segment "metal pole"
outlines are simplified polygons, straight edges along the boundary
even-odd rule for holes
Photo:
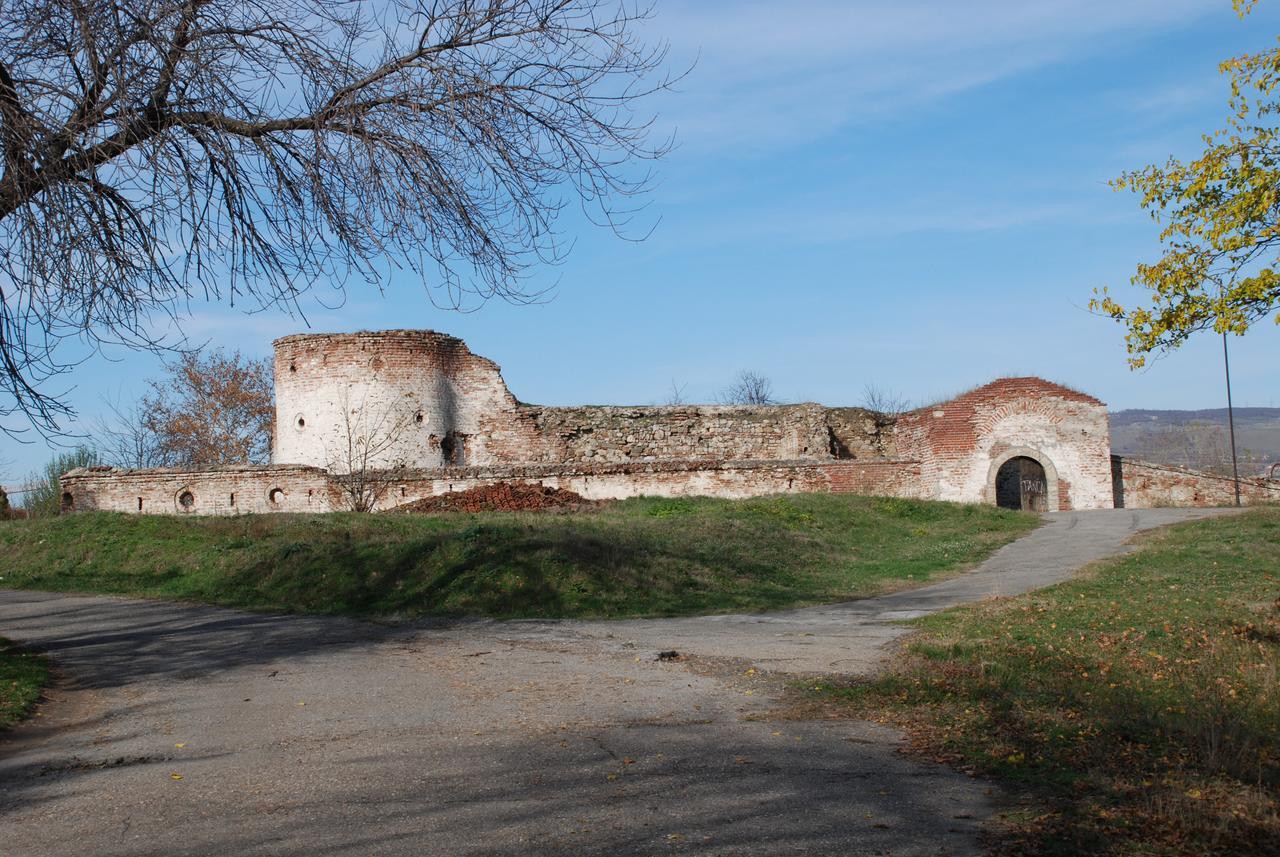
[[[1233,471],[1235,506],[1241,507],[1241,497],[1234,427],[1234,419],[1230,381],[1229,362],[1227,342],[1227,335],[1224,331],[1223,336],[1224,366],[1226,377],[1226,383],[1230,440]]]

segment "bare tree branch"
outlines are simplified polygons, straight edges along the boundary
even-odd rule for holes
[[[910,401],[892,390],[867,383],[863,391],[862,406],[866,409],[878,413],[891,416],[897,416],[905,413],[911,409]]]
[[[110,415],[97,418],[92,434],[94,451],[103,463],[122,468],[144,468],[161,466],[165,463],[159,449],[158,439],[149,428],[140,404],[125,404],[118,400],[103,399]]]
[[[686,392],[687,384],[679,384],[672,377],[669,390],[664,400],[664,404],[672,406],[687,404],[687,399]]]
[[[762,374],[748,370],[741,370],[733,383],[721,393],[720,400],[723,404],[740,405],[774,405],[779,403],[774,395],[772,381]]]
[[[173,331],[192,298],[292,311],[316,283],[380,282],[390,264],[419,273],[433,301],[454,308],[493,297],[525,302],[539,296],[528,280],[532,267],[564,258],[554,224],[574,196],[595,220],[621,232],[633,212],[625,201],[647,189],[649,176],[632,164],[662,155],[668,146],[648,144],[651,120],[635,112],[644,98],[672,82],[660,75],[665,49],[641,44],[636,33],[650,11],[627,0],[179,0],[0,0],[0,417],[23,413],[42,431],[53,431],[70,412],[63,398],[47,389],[50,379],[68,370],[56,349],[69,339],[159,350],[183,345]]]
[[[352,401],[349,389],[344,389],[341,398],[343,422],[338,435],[327,447],[328,471],[334,476],[350,512],[372,512],[384,501],[393,483],[402,481],[400,473],[405,466],[405,456],[399,455],[404,437],[414,424],[414,414],[384,403],[370,404],[367,389],[358,403]]]

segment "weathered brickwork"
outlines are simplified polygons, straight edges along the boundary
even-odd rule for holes
[[[372,333],[289,336],[276,341],[274,370],[277,420],[273,460],[278,463],[301,464],[337,471],[398,466],[421,467],[523,461],[541,442],[530,422],[521,418],[519,406],[504,383],[497,364],[471,353],[461,340],[431,331],[387,331]],[[365,446],[371,451],[367,458],[359,453]]]
[[[431,331],[392,331],[287,336],[274,343],[277,425],[272,467],[243,467],[204,472],[79,470],[62,480],[70,509],[99,508],[138,513],[213,514],[284,511],[324,511],[344,507],[339,483],[351,470],[385,470],[396,475],[383,507],[496,481],[523,480],[572,490],[592,499],[653,495],[707,494],[734,497],[803,491],[852,492],[994,504],[1001,465],[1044,471],[1041,509],[1110,508],[1115,495],[1105,405],[1083,393],[1036,378],[1003,378],[943,403],[898,416],[811,404],[775,406],[545,407],[520,403],[508,389],[495,362],[473,354],[461,340]],[[1184,496],[1166,479],[1121,466],[1114,483],[1140,502],[1157,502],[1161,490],[1172,502]],[[1221,495],[1192,490],[1187,503]]]
[[[896,423],[895,436],[898,454],[923,461],[923,480],[936,486],[937,499],[967,502],[995,502],[995,474],[1000,466],[1013,457],[1028,457],[1043,465],[1048,483],[1048,501],[1050,511],[1111,507],[1112,503],[1109,431],[1105,404],[1092,397],[1037,378],[1008,378],[994,381],[951,400],[903,415]]]
[[[390,331],[374,333],[299,335],[276,340],[275,371],[277,405],[275,462],[304,464],[344,473],[353,467],[350,439],[376,447],[366,464],[370,467],[404,466],[418,468],[533,462],[564,463],[609,463],[668,460],[772,460],[891,457],[892,420],[860,409],[828,409],[816,404],[775,406],[541,407],[519,403],[508,389],[496,363],[471,353],[461,340],[429,331]]]
[[[817,404],[787,406],[719,406],[524,408],[524,415],[531,419],[542,442],[538,460],[558,462],[613,462],[671,460],[765,460],[824,459],[829,457],[829,442],[824,409]]]
[[[379,508],[388,508],[427,497],[499,482],[527,482],[571,490],[588,499],[617,499],[636,496],[716,496],[739,498],[775,494],[821,492],[921,497],[918,462],[797,461],[739,462],[667,461],[569,465],[534,464],[399,470],[387,484]],[[101,467],[73,471],[62,480],[70,511],[107,510],[157,514],[225,515],[271,512],[324,512],[346,509],[341,476],[313,468],[277,466],[265,468],[229,468],[209,471],[129,470]]]
[[[1235,501],[1235,482],[1232,478],[1171,466],[1152,463],[1119,456],[1112,456],[1116,507],[1133,508],[1183,507],[1212,507],[1233,505]],[[1280,504],[1280,480],[1253,477],[1240,479],[1240,498],[1243,505]]]
[[[206,471],[184,471],[169,469],[138,469],[128,470],[105,467],[84,468],[72,471],[61,479],[64,511],[106,510],[150,514],[236,514],[278,512],[312,512],[329,511],[334,507],[329,477],[322,469],[294,466],[232,466]]]

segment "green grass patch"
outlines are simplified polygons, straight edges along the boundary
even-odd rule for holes
[[[3,586],[176,598],[255,609],[363,615],[466,615],[504,617],[600,617],[689,614],[781,608],[853,598],[920,583],[966,568],[1038,524],[1036,517],[987,507],[829,495],[796,495],[739,501],[698,498],[630,500],[579,513],[501,513],[421,515],[276,515],[206,518],[84,513],[52,519],[0,522],[0,567],[5,568]]]
[[[49,680],[48,662],[43,656],[27,651],[7,640],[0,638],[0,730],[7,729],[23,718],[39,699],[42,689]]]
[[[994,846],[997,853],[1049,855],[1181,855],[1276,854],[1280,829],[1280,509],[1259,509],[1240,516],[1206,520],[1150,534],[1138,552],[1097,565],[1075,581],[1025,596],[956,609],[918,621],[923,630],[887,674],[862,684],[819,684],[809,694],[854,714],[906,727],[917,750],[993,776],[1017,790],[1036,794],[1048,810],[1013,816]]]

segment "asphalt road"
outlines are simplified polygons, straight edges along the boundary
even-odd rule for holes
[[[990,596],[1012,594],[1056,582],[1089,561],[1121,551],[1136,530],[1203,516],[1201,510],[1061,513],[969,574],[932,586],[858,602],[774,614],[609,622],[477,622],[381,625],[334,618],[270,616],[158,602],[0,590],[0,634],[50,653],[62,677],[38,716],[0,740],[0,855],[512,855],[516,854],[883,855],[976,855],[978,829],[1007,799],[986,783],[896,754],[896,733],[867,723],[769,720],[778,675],[872,670],[904,630],[895,620]],[[691,657],[687,661],[659,662],[655,653],[671,648]]]

